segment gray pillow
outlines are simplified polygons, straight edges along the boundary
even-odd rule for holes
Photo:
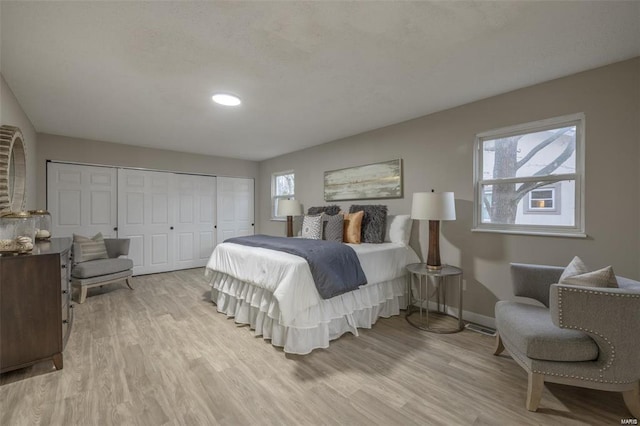
[[[343,229],[344,215],[334,215],[332,216],[324,214],[323,217],[323,240],[342,242],[343,240],[343,235],[344,227]]]
[[[362,229],[361,233],[362,237],[362,242],[369,243],[384,243],[385,235],[387,212],[387,206],[383,205],[352,205],[349,212],[354,213],[360,211],[364,211],[364,216],[362,222]]]
[[[337,205],[330,205],[326,206],[322,206],[310,207],[308,210],[307,214],[311,215],[315,215],[319,214],[324,213],[331,216],[337,215],[340,211],[340,207]]]

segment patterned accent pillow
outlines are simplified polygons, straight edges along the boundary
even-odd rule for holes
[[[108,255],[102,234],[98,233],[94,237],[90,238],[75,234],[73,234],[73,258],[75,263],[80,263],[92,260],[101,259],[108,259]]]
[[[355,213],[344,214],[344,229],[343,242],[347,243],[360,244],[361,242],[361,229],[362,221],[364,214],[363,210]]]
[[[364,216],[362,222],[362,241],[366,243],[384,243],[387,214],[387,206],[383,205],[352,205],[350,208],[350,214],[359,211],[364,211]]]
[[[577,275],[573,275],[560,280],[560,284],[565,284],[590,287],[609,288],[618,288],[618,284],[612,266],[608,266],[599,270],[598,270]]]
[[[302,238],[315,239],[322,239],[322,226],[323,222],[322,219],[322,215],[312,216],[306,215],[308,216],[304,216],[302,228]]]
[[[322,206],[310,207],[308,210],[308,214],[311,215],[315,215],[319,214],[324,213],[331,216],[338,215],[340,212],[340,207],[337,205],[330,205],[326,206]]]
[[[344,217],[341,215],[323,215],[323,240],[342,242],[343,240],[344,229],[343,227]]]

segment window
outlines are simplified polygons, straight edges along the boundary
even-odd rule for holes
[[[553,214],[558,215],[562,214],[561,189],[562,191],[561,183],[559,182],[536,189],[531,190],[525,197],[524,209],[523,214]]]
[[[271,187],[272,203],[272,208],[271,212],[272,220],[284,220],[285,218],[277,215],[278,201],[284,199],[295,199],[295,176],[293,171],[285,171],[272,174],[272,183]]]
[[[577,114],[485,132],[477,135],[474,160],[475,174],[475,202],[474,231],[584,236],[583,200],[584,188],[583,182],[584,172],[583,160],[584,142],[584,114]]]

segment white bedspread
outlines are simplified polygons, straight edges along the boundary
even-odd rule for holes
[[[284,326],[296,326],[296,314],[307,311],[311,307],[319,304],[322,300],[316,288],[307,262],[302,258],[291,254],[262,248],[245,246],[231,243],[222,243],[217,246],[211,256],[207,265],[207,271],[218,271],[272,292],[278,302],[280,313],[279,323]],[[411,248],[399,243],[364,244],[349,244],[356,252],[369,285],[386,281],[406,275],[405,266],[409,263],[420,262],[417,256]]]

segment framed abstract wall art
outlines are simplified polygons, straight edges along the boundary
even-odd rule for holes
[[[401,159],[394,160],[324,172],[324,197],[325,201],[402,198],[403,194],[402,169],[402,163]]]

